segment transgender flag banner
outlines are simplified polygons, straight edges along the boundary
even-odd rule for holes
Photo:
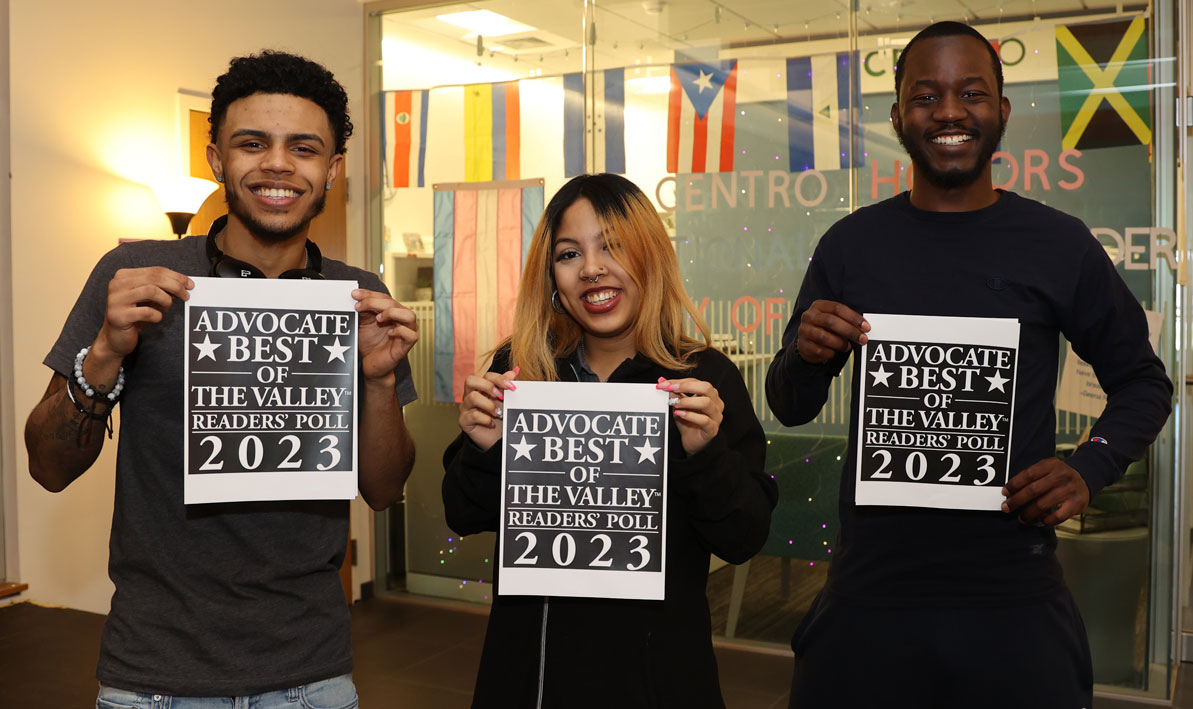
[[[480,371],[489,352],[512,331],[514,311],[522,267],[535,228],[544,209],[543,179],[530,180],[434,184],[434,399],[440,402],[460,402],[466,377]]]

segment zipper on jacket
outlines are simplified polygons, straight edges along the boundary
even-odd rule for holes
[[[549,603],[549,599],[544,596],[543,605],[543,611],[540,648],[540,660],[538,690],[538,695],[536,705],[536,709],[542,709],[544,681],[545,679],[545,658],[547,635],[547,630]]]

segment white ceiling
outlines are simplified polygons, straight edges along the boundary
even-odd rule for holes
[[[596,65],[601,66],[627,66],[671,61],[672,52],[702,54],[718,49],[847,37],[849,32],[848,0],[599,0],[594,5]],[[511,70],[514,56],[549,74],[580,70],[584,8],[582,0],[491,0],[392,13],[383,18],[383,37],[427,39],[441,46],[455,46],[464,55],[475,56],[475,38],[465,39],[465,30],[435,19],[436,15],[462,10],[487,9],[536,28],[532,31],[510,36],[485,38],[483,61],[503,62]],[[1146,2],[1124,0],[860,0],[856,21],[860,36],[911,32],[940,19],[955,19],[979,26],[1049,17],[1068,17],[1145,9]]]

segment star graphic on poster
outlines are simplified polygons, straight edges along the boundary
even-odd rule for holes
[[[693,84],[699,87],[699,93],[702,93],[706,89],[712,90],[712,85],[711,81],[712,77],[712,73],[699,70],[699,77],[692,80]]]
[[[885,386],[890,386],[888,381],[889,377],[893,375],[893,372],[886,372],[882,364],[879,368],[871,372],[871,374],[874,378],[873,385],[881,384]]]
[[[638,463],[642,463],[648,459],[653,463],[657,463],[655,457],[655,453],[662,449],[652,446],[649,441],[645,441],[642,446],[633,447],[640,455]]]
[[[206,357],[216,362],[215,351],[221,345],[218,343],[211,343],[209,334],[205,336],[204,342],[199,342],[191,343],[200,350],[196,360],[200,360]]]
[[[520,443],[511,444],[511,446],[516,452],[514,460],[524,458],[531,460],[530,452],[537,444],[528,443],[525,435],[523,435]]]
[[[338,336],[332,345],[322,345],[328,352],[328,363],[334,360],[338,360],[342,362],[346,362],[344,354],[350,347],[347,345],[341,345]]]
[[[1010,380],[1002,377],[997,371],[994,376],[983,377],[989,381],[989,392],[997,389],[1001,392],[1005,393],[1004,384]]]

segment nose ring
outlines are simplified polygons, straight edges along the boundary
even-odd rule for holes
[[[581,279],[587,282],[595,284],[599,281],[603,274],[597,274],[596,276],[590,277],[585,276],[581,276]]]

